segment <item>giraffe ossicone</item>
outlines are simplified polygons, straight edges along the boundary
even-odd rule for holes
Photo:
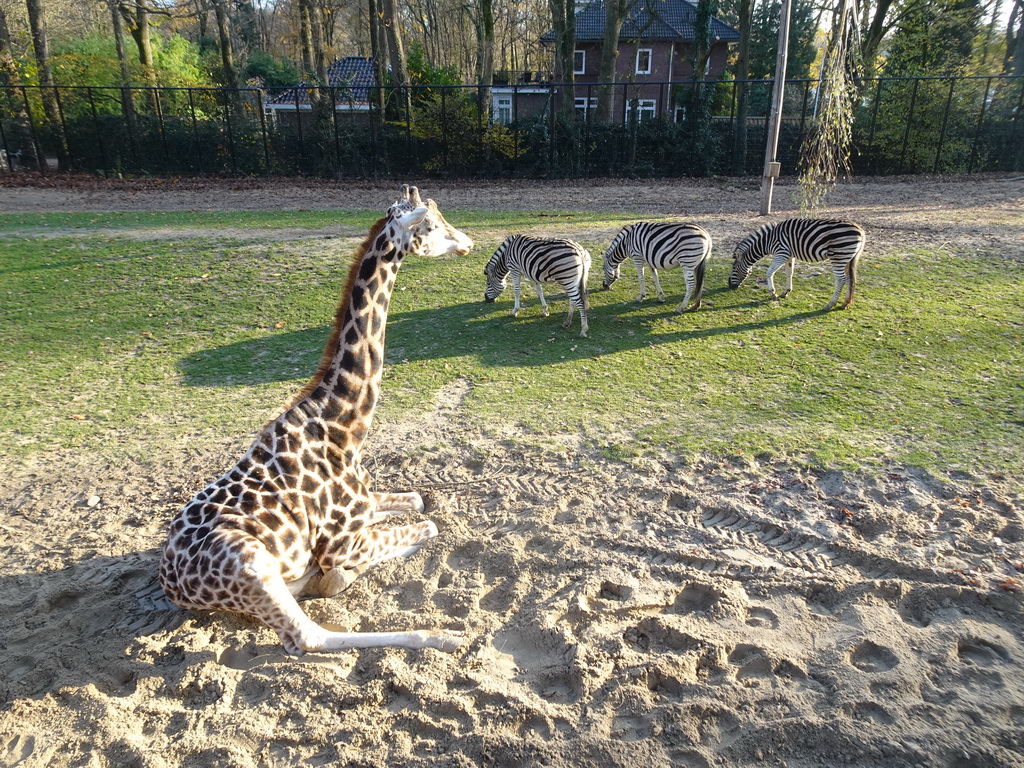
[[[467,254],[472,247],[471,238],[449,224],[431,199],[422,200],[417,187],[402,185],[399,198],[373,226],[354,257],[318,371],[278,417],[268,423],[235,466],[196,495],[171,522],[160,565],[160,584],[173,602],[185,608],[236,611],[256,616],[277,632],[288,653],[389,646],[454,651],[462,641],[459,631],[430,630],[372,633],[344,633],[325,630],[300,610],[298,595],[334,596],[373,566],[392,558],[410,556],[439,531],[431,520],[388,528],[380,525],[395,515],[424,512],[419,493],[380,493],[370,490],[371,480],[361,461],[361,451],[379,394],[388,307],[397,272],[405,255]]]

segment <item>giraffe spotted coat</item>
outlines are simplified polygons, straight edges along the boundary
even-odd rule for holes
[[[466,254],[473,241],[446,221],[432,200],[422,201],[415,187],[402,187],[402,196],[373,227],[354,258],[319,369],[281,415],[266,425],[239,463],[196,495],[171,522],[160,568],[160,582],[171,600],[185,608],[235,611],[255,615],[277,632],[289,653],[375,646],[432,647],[451,652],[461,642],[458,633],[437,631],[343,633],[327,631],[306,616],[295,598],[303,592],[325,597],[337,594],[367,569],[387,559],[410,555],[439,532],[430,520],[394,527],[378,526],[394,514],[423,512],[423,502],[417,493],[375,493],[360,459],[379,393],[388,307],[397,272],[406,255]]]

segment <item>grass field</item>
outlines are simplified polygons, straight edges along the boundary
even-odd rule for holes
[[[511,421],[527,434],[554,441],[575,433],[612,456],[629,457],[654,446],[687,455],[778,456],[824,466],[869,466],[889,461],[937,470],[979,469],[1024,476],[1024,350],[1024,263],[938,250],[867,249],[857,299],[850,311],[820,312],[832,292],[828,269],[798,265],[793,294],[775,303],[752,277],[736,292],[725,288],[730,253],[718,248],[712,255],[703,310],[676,317],[672,311],[684,292],[681,272],[662,274],[669,301],[636,304],[637,284],[631,266],[608,292],[600,289],[600,254],[616,229],[639,217],[615,214],[573,215],[445,211],[477,244],[470,256],[406,261],[391,306],[384,394],[377,418],[391,421],[432,408],[441,388],[460,380],[468,390],[459,413],[475,428]],[[8,455],[26,455],[56,447],[102,447],[109,452],[145,452],[182,438],[250,434],[314,371],[350,255],[375,216],[363,213],[0,214],[0,431]],[[509,230],[566,234],[569,228],[592,252],[590,339],[560,325],[566,302],[551,288],[552,316],[544,319],[533,292],[524,291],[524,309],[511,319],[511,286],[495,305],[482,303],[484,262]],[[340,226],[340,235],[328,238],[272,237],[274,231],[317,229]]]

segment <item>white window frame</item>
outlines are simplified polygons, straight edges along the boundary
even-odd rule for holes
[[[639,122],[646,120],[654,119],[657,115],[657,99],[635,99],[636,119]],[[634,102],[632,99],[628,102],[627,109],[627,121],[633,120]]]
[[[513,122],[513,105],[512,96],[495,96],[493,120],[498,123],[509,124]]]
[[[651,74],[653,66],[653,49],[647,48],[638,48],[636,52],[635,63],[635,73],[647,75]],[[646,53],[647,57],[647,64],[646,69],[641,69],[641,54]]]
[[[574,74],[577,75],[585,74],[586,70],[586,51],[581,49],[576,49],[574,52],[574,58],[573,62],[574,66]],[[576,61],[578,55],[581,63],[577,66]]]
[[[585,120],[588,116],[589,111],[597,109],[597,97],[590,97],[589,99],[585,97],[575,97],[575,109]]]

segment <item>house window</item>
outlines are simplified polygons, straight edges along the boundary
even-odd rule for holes
[[[586,52],[583,50],[574,50],[574,74],[580,75],[581,74],[585,74],[586,64]]]
[[[636,74],[651,74],[652,66],[652,49],[646,49],[642,48],[637,50],[636,59]]]
[[[627,120],[632,121],[632,120],[641,121],[652,119],[656,116],[656,101],[653,99],[634,99],[629,102],[627,106]]]
[[[511,123],[513,119],[512,100],[511,96],[500,96],[495,98],[494,113],[493,117],[496,122],[507,124]]]
[[[591,110],[596,110],[597,104],[597,97],[587,98],[577,97],[575,100],[575,107],[578,115],[585,119]]]

